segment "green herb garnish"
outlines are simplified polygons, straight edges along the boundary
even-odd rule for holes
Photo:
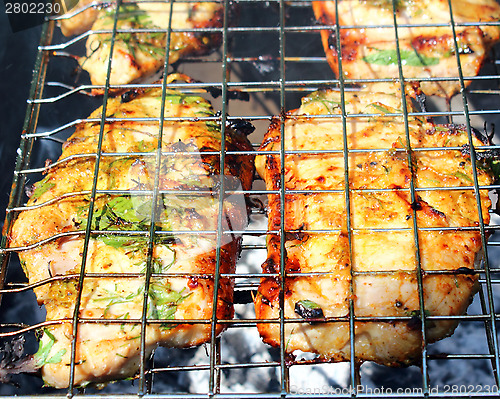
[[[119,235],[107,235],[105,236],[99,236],[99,239],[106,244],[114,248],[118,248],[136,246],[139,241],[145,241],[143,237],[134,237]],[[141,242],[141,244],[146,244],[143,242]]]
[[[471,183],[473,183],[473,181],[469,176],[462,172],[458,171],[452,174],[452,176],[459,178],[464,179]]]
[[[320,309],[321,307],[320,305],[310,300],[302,300],[297,303],[299,303],[303,306],[309,309]]]
[[[41,367],[46,364],[54,364],[59,363],[62,359],[63,355],[66,353],[66,349],[62,349],[55,354],[53,356],[49,357],[52,348],[57,340],[53,334],[47,329],[44,329],[42,338],[39,343],[39,348],[34,357],[36,367]],[[44,337],[48,337],[49,341],[44,344]]]
[[[421,314],[420,310],[415,310],[409,311],[409,310],[405,312],[407,316],[414,317],[419,317],[419,319]],[[426,309],[424,309],[424,315],[427,316],[425,317],[430,316],[430,311]]]
[[[322,309],[320,305],[310,300],[301,300],[295,303],[295,312],[301,317],[307,319],[311,319],[324,318],[324,314]]]
[[[494,183],[497,184],[500,180],[500,160],[492,160],[488,162],[491,170],[491,173],[494,179]]]
[[[54,187],[55,187],[55,183],[50,182],[50,176],[47,176],[42,180],[36,183],[35,184],[35,189],[30,197],[31,200],[35,200]]]
[[[111,230],[115,229],[122,230],[145,230],[148,228],[151,211],[151,203],[140,196],[130,196],[120,196],[111,198],[108,202],[95,207],[92,217],[92,228],[99,230]],[[82,215],[81,225],[82,229],[86,227],[87,220],[86,216]],[[82,208],[81,213],[86,210]]]
[[[165,56],[164,41],[166,34],[161,32],[139,32],[135,33],[123,32],[118,32],[115,36],[115,40],[124,43],[133,58],[137,58],[136,53],[137,49],[144,53],[148,53],[157,59],[161,59]],[[127,22],[126,29],[153,29],[158,27],[153,24],[150,15],[145,11],[141,9],[136,5],[121,5],[118,10],[119,14],[118,21],[118,29],[122,29],[123,24]],[[113,23],[114,13],[114,9],[105,14],[106,22],[104,23],[111,27]],[[105,38],[101,38],[101,43],[110,43],[112,39],[108,34]],[[155,43],[156,39],[160,43]]]
[[[388,107],[380,103],[370,103],[369,106],[371,106],[377,110],[378,111],[384,114],[386,113],[390,113],[395,112]]]
[[[393,0],[371,0],[367,2],[367,3],[372,6],[380,7],[385,8],[390,8],[392,11],[393,1]],[[404,2],[404,0],[394,0],[395,5],[396,11],[399,11],[402,6]]]
[[[144,142],[146,141],[142,140],[137,143],[137,147],[139,152],[149,152],[153,151],[154,148],[151,148],[155,145],[154,144],[149,142]]]
[[[140,296],[144,289],[141,285],[138,289],[137,292],[133,292],[125,296],[120,295],[118,291],[118,286],[119,285],[115,284],[115,290],[113,291],[108,290],[104,289],[105,295],[100,296],[93,299],[96,302],[108,301],[103,313],[103,316],[105,316],[113,305],[122,303],[133,302]]]
[[[413,50],[400,50],[401,63],[404,66],[425,67],[439,64],[439,58],[435,57],[429,57],[419,54]],[[364,61],[370,64],[383,65],[387,66],[390,65],[397,65],[398,63],[397,50],[393,49],[384,50],[374,49],[376,51],[362,58]]]
[[[153,282],[150,286],[149,293],[150,300],[148,304],[148,317],[158,320],[170,320],[174,319],[175,313],[179,304],[191,295],[189,293],[183,296],[184,289],[179,292],[171,289],[170,284],[162,284]],[[165,329],[170,329],[175,327],[175,325],[165,323],[160,326]]]
[[[310,103],[317,102],[321,103],[328,111],[329,113],[334,114],[336,110],[340,109],[342,103],[329,99],[327,96],[327,92],[324,90],[319,90],[312,93],[306,97],[302,101],[302,106],[306,105]]]

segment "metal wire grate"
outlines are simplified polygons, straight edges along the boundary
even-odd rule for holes
[[[235,319],[219,320],[214,312],[211,320],[189,322],[212,324],[211,342],[200,348],[181,349],[159,348],[151,360],[146,354],[143,333],[139,376],[130,381],[121,381],[104,387],[80,389],[72,385],[66,390],[43,388],[39,377],[18,377],[19,387],[4,385],[0,388],[1,395],[93,396],[98,394],[107,396],[198,397],[377,397],[468,397],[497,396],[500,383],[500,358],[497,327],[498,315],[500,257],[496,208],[496,185],[480,187],[475,169],[471,189],[478,199],[480,190],[491,190],[494,202],[489,226],[484,224],[477,200],[484,261],[476,271],[481,287],[467,316],[422,316],[422,353],[420,366],[398,369],[357,362],[327,363],[306,353],[294,358],[286,354],[286,344],[275,349],[263,344],[258,336],[252,300],[262,277],[273,274],[262,273],[260,266],[266,258],[267,228],[264,207],[268,194],[279,195],[281,203],[280,246],[285,253],[285,195],[291,193],[283,183],[277,191],[268,191],[257,176],[251,191],[238,191],[222,185],[222,193],[247,195],[253,204],[248,229],[231,233],[243,236],[243,248],[235,273],[220,273],[220,248],[218,244],[215,284],[222,278],[235,279]],[[217,120],[223,127],[244,118],[252,122],[257,130],[249,137],[256,151],[271,120],[276,117],[282,122],[281,135],[284,136],[285,112],[298,107],[303,96],[317,89],[333,87],[344,97],[356,84],[395,80],[404,89],[404,74],[399,50],[398,61],[399,74],[392,79],[369,79],[336,78],[327,63],[320,37],[321,26],[315,21],[310,1],[283,1],[226,0],[222,27],[194,30],[220,33],[222,46],[210,55],[184,58],[166,70],[184,73],[199,81],[186,83],[172,83],[167,86],[189,94],[201,89],[220,95],[210,100],[221,114],[206,120]],[[107,117],[105,110],[99,119],[87,118],[90,113],[101,105],[104,111],[113,89],[161,87],[164,99],[167,83],[111,85],[108,67],[106,84],[100,87],[90,84],[87,75],[77,68],[73,55],[83,55],[87,32],[69,39],[62,36],[56,26],[57,18],[51,18],[44,25],[37,58],[1,245],[0,338],[5,342],[24,335],[28,354],[36,351],[36,332],[51,323],[44,322],[44,311],[37,307],[33,292],[22,272],[16,252],[24,248],[9,248],[7,235],[20,211],[27,209],[26,188],[57,163],[45,164],[45,158],[56,159],[60,153],[60,146],[80,122],[100,123],[100,144],[106,121],[132,120]],[[437,122],[464,124],[472,148],[473,128],[492,130],[492,126],[500,121],[500,62],[494,52],[477,77],[463,76],[453,16],[449,25],[454,37],[458,77],[443,76],[418,79],[422,81],[459,81],[462,92],[448,101],[434,97],[428,97],[426,109],[413,115],[403,108],[406,142],[410,144],[408,119],[413,116],[433,117]],[[459,320],[461,325],[453,336],[435,344],[428,344],[425,325],[435,320]],[[351,222],[348,154],[370,150],[351,150],[345,136],[342,150],[326,150],[327,154],[344,154],[345,189],[338,192],[345,196],[349,237],[352,233]],[[425,231],[414,216],[412,230],[415,236],[420,308],[425,309],[417,232]],[[354,339],[354,321],[390,321],[392,317],[354,318],[354,304],[350,299],[348,316],[336,319],[349,323],[351,343]],[[102,159],[130,154],[104,153],[99,143],[95,154],[96,172]],[[366,30],[381,28],[392,29],[397,39],[400,26],[394,13],[394,24],[364,26]],[[97,173],[93,174],[92,190],[84,193],[92,198],[107,192],[97,189]],[[149,246],[157,233],[152,222],[149,230],[132,233],[148,238]],[[350,118],[342,102],[339,116],[345,134]],[[141,155],[159,160],[172,154],[163,152],[158,144],[157,151]],[[281,308],[279,319],[281,342],[286,342],[284,312]],[[97,233],[88,224],[85,233],[84,260],[90,236]],[[73,319],[74,333],[78,323],[103,323],[98,320],[81,320],[76,312]],[[412,180],[409,192],[414,203],[420,189]],[[282,139],[278,153],[282,160],[289,154]],[[222,323],[228,329],[216,338],[214,326]],[[155,190],[138,194],[152,196],[154,202],[163,192]],[[223,139],[220,161],[223,166],[228,153]],[[159,118],[139,118],[143,121],[163,122],[170,119],[163,116]],[[87,275],[84,261],[81,273],[74,276],[82,282]],[[148,322],[145,308],[140,323],[143,332]],[[219,243],[224,233],[220,220],[216,233]],[[285,275],[285,260],[282,256],[278,275]],[[329,26],[340,37],[339,20]],[[104,96],[91,96],[95,88],[103,88]],[[476,152],[471,151],[472,165],[477,166]],[[116,15],[111,44],[117,36]],[[156,182],[162,163],[158,161],[155,170]],[[441,148],[424,148],[411,151],[437,151]],[[102,7],[108,4],[94,2],[89,7]],[[72,370],[75,362],[75,345],[73,341]],[[500,27],[500,21],[485,24]],[[148,269],[146,281],[150,280],[152,271]],[[62,233],[53,239],[74,234]],[[499,150],[495,143],[487,149]],[[53,277],[41,285],[60,278]],[[161,143],[162,127],[157,140]],[[394,11],[399,2],[393,0]],[[281,291],[286,288],[282,278]],[[351,344],[351,359],[355,349]],[[281,181],[286,181],[282,170]]]

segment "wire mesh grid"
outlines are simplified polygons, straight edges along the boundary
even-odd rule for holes
[[[477,154],[499,147],[474,145],[474,128],[491,127],[500,115],[498,59],[493,55],[477,76],[463,75],[456,27],[489,25],[498,27],[498,22],[455,23],[451,12],[451,23],[444,24],[452,33],[457,74],[415,79],[424,82],[458,81],[461,93],[448,101],[429,96],[424,109],[409,112],[403,95],[401,111],[384,113],[383,117],[402,117],[406,141],[397,151],[407,157],[407,165],[412,163],[411,153],[439,152],[443,147],[413,148],[409,125],[413,117],[431,117],[443,124],[461,124],[468,138],[473,174],[468,187],[445,186],[418,188],[414,175],[405,190],[414,204],[424,191],[465,190],[475,192],[478,225],[461,227],[460,231],[478,231],[485,260],[474,270],[481,287],[466,315],[444,316],[425,314],[423,276],[449,274],[454,272],[422,269],[419,233],[457,231],[456,227],[420,227],[414,208],[410,228],[373,228],[369,231],[411,232],[414,238],[414,251],[422,351],[416,366],[398,369],[379,366],[371,362],[328,362],[306,353],[289,355],[285,344],[275,348],[262,343],[256,328],[257,322],[278,325],[280,342],[287,342],[286,325],[301,320],[297,314],[290,318],[280,306],[278,319],[257,320],[253,303],[261,278],[294,275],[287,267],[285,256],[280,256],[278,270],[263,273],[260,266],[266,259],[266,238],[277,235],[281,254],[286,253],[286,228],[286,198],[290,195],[309,195],[311,191],[287,188],[285,170],[280,170],[278,189],[268,190],[257,174],[251,191],[220,184],[219,206],[222,210],[225,195],[245,195],[252,206],[248,228],[225,232],[220,214],[216,229],[197,233],[214,235],[217,239],[213,285],[227,278],[234,280],[235,319],[220,319],[214,310],[209,319],[181,321],[190,325],[203,324],[211,325],[210,340],[198,349],[157,348],[153,358],[146,352],[146,327],[161,321],[149,319],[146,305],[139,320],[126,320],[141,327],[139,372],[134,378],[105,386],[78,388],[72,381],[67,389],[57,390],[43,386],[39,377],[20,377],[20,386],[2,385],[2,395],[90,396],[97,394],[116,396],[207,397],[318,397],[448,397],[497,395],[500,374],[496,303],[498,299],[498,248],[495,185],[479,185]],[[79,234],[85,241],[79,274],[52,277],[35,284],[28,284],[15,253],[26,248],[8,247],[8,236],[18,213],[31,207],[26,205],[28,187],[53,168],[83,156],[77,155],[49,164],[44,160],[58,158],[61,146],[78,125],[94,122],[101,129],[95,153],[83,155],[95,159],[95,172],[106,158],[136,155],[154,160],[154,189],[122,192],[98,189],[98,172],[87,177],[92,181],[91,190],[67,194],[90,196],[89,221],[95,211],[94,199],[99,195],[135,194],[152,198],[152,203],[170,192],[158,188],[162,160],[187,153],[163,151],[159,144],[154,151],[133,153],[106,153],[101,147],[106,123],[131,121],[159,123],[157,143],[161,143],[164,122],[181,120],[165,116],[146,118],[108,117],[104,109],[118,90],[159,87],[164,108],[168,88],[189,94],[205,91],[220,95],[209,100],[220,113],[199,119],[218,123],[222,131],[245,118],[257,127],[249,137],[257,155],[276,156],[282,164],[292,155],[339,155],[343,159],[344,179],[343,189],[315,189],[315,193],[343,195],[349,259],[353,262],[352,241],[357,230],[353,223],[352,197],[359,192],[383,192],[395,189],[352,189],[350,183],[350,155],[387,151],[391,148],[350,148],[346,127],[357,117],[381,117],[379,111],[364,115],[347,113],[345,99],[357,83],[394,82],[404,90],[404,49],[396,48],[398,74],[392,78],[355,78],[344,75],[341,41],[332,42],[338,58],[339,79],[330,70],[321,42],[320,31],[329,28],[337,38],[342,37],[341,28],[347,31],[360,27],[342,25],[337,17],[323,28],[316,21],[309,1],[243,1],[225,2],[221,27],[191,29],[194,33],[207,32],[220,34],[222,46],[210,55],[185,58],[166,68],[187,74],[198,81],[165,83],[111,84],[109,64],[104,86],[90,84],[87,75],[75,66],[75,55],[83,55],[85,42],[92,31],[68,39],[61,36],[54,17],[44,25],[27,112],[2,239],[2,284],[1,336],[5,343],[23,335],[28,354],[37,351],[36,333],[52,323],[44,321],[44,310],[37,307],[32,289],[59,280],[78,279],[80,287],[85,280],[112,276],[120,279],[139,278],[139,273],[103,274],[85,272],[89,240],[104,231],[93,230],[90,222],[81,232],[64,232],[46,239],[44,243]],[[342,128],[342,145],[337,149],[289,150],[286,146],[286,111],[299,107],[301,98],[313,91],[332,87],[341,97],[338,114],[318,115],[316,119],[335,119]],[[350,297],[346,315],[315,322],[348,323],[351,359],[356,358],[355,324],[365,322],[391,323],[395,320],[410,322],[415,316],[358,316],[355,311],[355,299]],[[146,230],[125,232],[128,236],[147,237],[148,254],[144,293],[155,276],[176,277],[180,274],[154,272],[152,252],[156,237],[168,234],[189,235],[191,231],[158,231],[154,222]],[[234,272],[221,272],[221,240],[228,235],[239,235],[243,238],[242,252]],[[428,325],[441,321],[461,321],[454,335],[432,345],[426,337]],[[399,46],[398,32],[416,24],[400,22],[396,17],[400,2],[393,1],[383,5],[392,8],[393,21],[388,25],[370,24],[362,29],[386,29],[392,31]],[[280,122],[280,148],[270,150],[257,150],[271,121]],[[268,231],[265,212],[268,196],[278,198],[280,219],[277,231]],[[493,201],[489,226],[484,223],[479,193],[490,190]],[[221,151],[215,153],[223,171],[228,156],[242,156],[248,153],[228,150],[222,133]],[[75,311],[72,320],[73,337],[81,324],[102,325],[102,319],[83,318]],[[76,340],[72,340],[70,369],[73,380],[76,364]],[[118,34],[131,32],[117,29],[118,13],[113,14],[112,47]],[[305,229],[308,234],[337,234],[340,228],[324,230]],[[282,300],[287,287],[287,279],[278,279]],[[313,277],[330,276],[332,271],[300,274]],[[100,106],[104,108],[98,117],[89,119],[88,114]],[[224,324],[226,331],[217,337],[215,326]],[[378,274],[353,270],[351,276]],[[110,4],[92,3],[87,8],[102,8]],[[94,89],[102,89],[103,96],[90,95]],[[173,30],[165,30],[168,46]],[[82,291],[78,292],[76,309],[80,306]],[[218,290],[213,290],[213,303],[217,303]],[[196,277],[196,273],[182,273],[182,277]],[[157,29],[132,31],[158,33]],[[464,147],[447,147],[460,153]],[[192,194],[173,189],[173,194]],[[455,3],[449,1],[447,6],[450,11]],[[161,322],[176,323],[176,319]]]

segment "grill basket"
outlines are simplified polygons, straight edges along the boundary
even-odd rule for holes
[[[285,354],[285,347],[271,348],[263,343],[258,335],[252,300],[263,274],[260,265],[265,261],[267,225],[265,211],[267,193],[264,182],[257,175],[252,190],[245,193],[252,204],[249,228],[238,233],[243,236],[243,249],[234,274],[218,275],[235,279],[235,316],[233,320],[219,320],[214,316],[210,323],[223,323],[228,329],[203,347],[186,349],[158,348],[151,359],[142,350],[140,373],[135,378],[99,387],[56,389],[44,387],[38,376],[24,375],[12,377],[17,386],[8,383],[0,386],[0,395],[18,395],[134,397],[141,396],[169,398],[185,397],[270,398],[299,397],[469,397],[498,396],[500,383],[500,358],[497,327],[500,316],[495,305],[500,299],[500,261],[499,220],[496,214],[496,192],[499,186],[481,187],[490,190],[493,203],[490,225],[479,225],[485,258],[477,272],[481,288],[465,316],[433,317],[439,319],[458,319],[460,324],[453,336],[433,344],[422,341],[421,365],[404,368],[389,368],[368,362],[362,364],[357,362],[327,363],[307,353],[292,357]],[[224,124],[243,118],[252,122],[257,129],[249,137],[256,151],[272,118],[299,106],[301,97],[317,89],[332,87],[340,91],[348,91],[354,85],[371,81],[335,77],[327,63],[320,37],[321,26],[315,21],[310,1],[284,1],[226,0],[223,27],[207,29],[221,34],[223,40],[220,48],[210,55],[184,58],[169,68],[189,75],[200,82],[172,83],[170,87],[190,94],[203,89],[220,95],[210,100],[221,113],[218,117]],[[51,167],[44,160],[60,156],[61,145],[79,123],[88,121],[87,116],[111,97],[109,81],[104,85],[104,96],[91,96],[93,87],[85,73],[78,69],[73,55],[83,55],[87,32],[71,38],[64,38],[57,27],[57,17],[49,17],[43,27],[5,222],[1,248],[0,293],[0,337],[4,345],[23,337],[26,354],[37,350],[37,334],[45,325],[44,310],[37,306],[35,296],[22,271],[16,252],[20,248],[9,248],[7,236],[18,213],[26,208],[26,190]],[[459,80],[463,91],[448,101],[430,96],[421,115],[432,117],[439,123],[464,124],[470,137],[474,128],[491,132],[500,119],[500,63],[495,49],[477,77],[463,77],[458,62],[459,78],[441,77],[427,79]],[[113,88],[128,89],[162,84],[126,84]],[[5,355],[0,367],[7,368],[10,359]],[[106,7],[106,3],[93,2],[89,7]],[[491,150],[498,150],[494,136]],[[354,314],[349,314],[349,322],[354,325]],[[472,189],[479,191],[477,181]],[[465,81],[472,81],[465,90]],[[76,315],[74,321],[82,322]]]

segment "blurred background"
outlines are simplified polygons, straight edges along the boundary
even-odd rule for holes
[[[29,94],[29,89],[41,31],[40,25],[20,30],[14,32],[9,22],[5,9],[4,2],[0,2],[0,93],[2,98],[0,109],[0,171],[1,175],[0,182],[0,218],[3,224],[15,163],[16,153],[20,139],[26,108],[26,100]]]

